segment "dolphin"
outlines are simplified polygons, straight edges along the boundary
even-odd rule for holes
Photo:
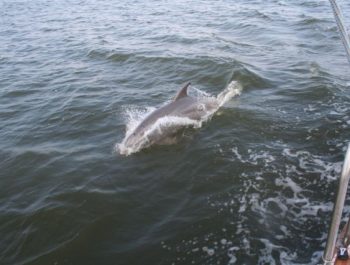
[[[219,97],[195,97],[188,95],[188,89],[191,83],[189,82],[180,89],[172,101],[155,110],[148,115],[127,135],[119,146],[120,153],[127,155],[154,144],[168,143],[168,140],[181,129],[190,125],[193,126],[200,124],[217,111],[222,104],[222,99],[226,96],[227,92],[224,91],[217,96]],[[154,125],[163,121],[170,117],[181,122],[169,122],[160,128]]]

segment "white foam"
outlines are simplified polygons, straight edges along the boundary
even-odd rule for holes
[[[305,264],[297,262],[298,254],[295,250],[286,248],[282,243],[291,238],[295,238],[295,228],[304,230],[304,225],[312,220],[320,220],[320,216],[331,215],[333,202],[320,202],[309,196],[310,191],[314,191],[315,186],[319,186],[318,181],[324,185],[331,184],[340,176],[342,162],[330,162],[328,157],[314,154],[308,151],[288,149],[286,145],[281,145],[280,153],[276,154],[276,145],[272,152],[268,145],[262,150],[249,149],[245,150],[235,147],[230,150],[234,160],[241,163],[254,165],[255,171],[241,173],[239,177],[243,183],[238,191],[229,194],[227,198],[222,194],[216,198],[208,198],[208,202],[217,209],[217,213],[221,215],[235,215],[235,221],[228,223],[234,227],[234,233],[229,236],[225,233],[217,232],[206,245],[210,244],[214,240],[221,242],[222,237],[228,240],[239,237],[241,242],[236,246],[219,244],[226,249],[229,260],[228,264],[234,264],[238,262],[242,255],[241,251],[244,250],[244,256],[256,255],[260,258],[256,264]],[[251,216],[255,216],[257,224],[261,224],[262,229],[267,228],[272,231],[261,237],[254,236],[247,221]],[[311,238],[306,234],[303,238],[304,242],[313,241],[325,242],[327,236],[325,231],[315,238]],[[316,264],[319,260],[321,252],[316,251],[310,258],[310,264]],[[252,253],[251,246],[257,242],[263,243],[259,253]],[[260,189],[267,186],[261,179],[269,180],[269,194]],[[273,179],[266,179],[266,172],[274,173]],[[288,220],[293,220],[295,227],[289,226]],[[286,220],[286,224],[278,220]],[[350,206],[344,211],[349,212]]]
[[[229,264],[234,264],[237,260],[236,255],[235,257],[235,252],[239,250],[240,248],[234,246],[234,247],[229,248],[227,254],[228,255],[230,259],[228,263]]]
[[[299,168],[300,168],[310,173],[317,173],[321,175],[321,180],[325,179],[329,181],[329,182],[333,181],[338,178],[341,171],[342,162],[337,162],[333,163],[331,162],[327,162],[324,157],[320,156],[314,155],[307,151],[292,151],[286,147],[282,153],[283,156],[297,159]]]
[[[130,147],[125,144],[125,142],[128,137],[133,131],[133,130],[128,131],[125,137],[121,143],[117,144],[117,149],[121,155],[129,155],[137,152],[144,148],[145,148],[152,144],[151,139],[158,135],[165,135],[165,131],[172,129],[170,128],[187,127],[200,128],[202,125],[202,121],[198,121],[187,118],[170,116],[166,116],[159,119],[147,130],[142,138],[137,144]],[[164,138],[161,143],[164,144],[172,144],[175,140],[172,138]],[[138,124],[136,122],[136,127]],[[134,126],[130,128],[135,128]]]
[[[300,193],[302,190],[302,188],[297,184],[289,177],[287,177],[282,179],[280,178],[276,179],[275,182],[277,186],[282,186],[288,188],[289,188],[293,191],[295,198],[296,196],[296,194]]]
[[[250,149],[247,150],[248,154],[248,156],[243,157],[243,155],[239,153],[238,149],[237,147],[233,147],[231,150],[235,156],[240,162],[244,163],[248,163],[254,165],[258,165],[259,163],[260,162],[267,166],[270,163],[274,161],[275,161],[275,159],[269,152],[265,151],[260,151],[254,152]]]
[[[213,249],[209,249],[208,248],[207,253],[209,256],[213,256],[215,254],[215,250]]]
[[[220,240],[220,242],[222,245],[226,245],[227,243],[227,239],[224,238]]]

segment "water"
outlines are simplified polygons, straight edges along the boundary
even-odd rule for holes
[[[350,93],[349,66],[338,34],[329,3],[325,0],[270,1],[110,1],[15,1],[3,0],[0,4],[0,181],[0,263],[5,265],[40,264],[269,264],[318,264],[325,244],[336,185],[350,132]],[[243,85],[242,95],[231,100],[200,128],[186,128],[179,142],[173,145],[155,146],[126,157],[115,152],[115,147],[125,136],[127,110],[135,108],[154,108],[171,99],[184,82],[189,81],[199,90],[215,96],[233,80]],[[346,22],[350,26],[350,3],[340,0]]]

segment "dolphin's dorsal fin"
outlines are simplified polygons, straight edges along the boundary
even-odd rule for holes
[[[179,99],[187,96],[187,90],[191,83],[189,82],[180,90],[179,91],[175,97],[174,100],[175,101]]]

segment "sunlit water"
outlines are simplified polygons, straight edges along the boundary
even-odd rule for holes
[[[328,0],[266,1],[110,1],[24,1],[2,0],[0,6],[0,262],[5,265],[38,264],[126,264],[319,264],[324,249],[336,185],[350,133],[350,72]],[[178,142],[172,145],[153,146],[126,157],[115,152],[115,146],[124,139],[130,111],[142,117],[144,110],[157,108],[172,98],[181,85],[190,80],[194,88],[216,96],[232,81],[237,81],[243,88],[241,95],[230,100],[199,128],[185,128]],[[350,24],[350,3],[339,0],[348,26]]]

